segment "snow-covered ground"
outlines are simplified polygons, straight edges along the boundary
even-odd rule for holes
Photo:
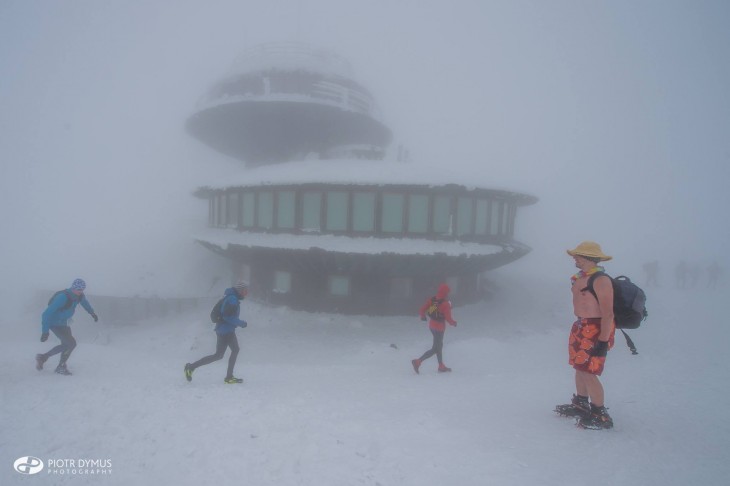
[[[80,308],[73,326],[79,345],[69,363],[74,377],[54,375],[55,357],[42,372],[35,371],[33,356],[55,344],[55,338],[39,343],[39,310],[20,322],[0,321],[0,484],[187,485],[521,485],[721,485],[730,479],[730,419],[727,413],[730,329],[722,312],[728,289],[649,289],[649,321],[632,334],[640,354],[632,357],[619,334],[603,377],[615,429],[608,431],[580,430],[571,420],[555,416],[551,409],[571,397],[574,376],[567,364],[566,339],[572,316],[567,282],[551,284],[500,273],[500,292],[492,302],[454,308],[459,327],[447,329],[444,360],[455,371],[438,375],[434,357],[415,375],[409,363],[431,345],[426,325],[416,317],[370,318],[301,313],[244,302],[242,313],[250,327],[237,331],[241,347],[236,374],[246,379],[243,385],[223,385],[226,359],[198,369],[191,384],[184,380],[182,366],[214,351],[214,336],[206,308],[174,320],[147,321],[134,326],[118,327],[93,322]],[[49,470],[50,460],[111,460],[111,472]],[[13,462],[24,455],[44,459],[47,468],[35,476],[24,476],[13,471]]]

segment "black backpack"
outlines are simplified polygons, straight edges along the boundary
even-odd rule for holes
[[[219,324],[223,322],[222,309],[222,304],[226,297],[225,296],[216,303],[211,311],[210,316],[212,323]]]
[[[74,299],[74,295],[66,290],[60,290],[55,292],[49,300],[47,305],[50,305],[53,300],[61,293],[65,294],[66,298],[66,302],[58,311],[63,311],[69,309],[72,305],[74,301],[79,301],[83,298],[83,294],[79,295],[78,299]]]
[[[612,278],[603,272],[596,272],[589,277],[586,289],[597,299],[593,284],[596,278],[603,275],[608,276],[612,283],[614,298],[613,308],[616,327],[624,334],[627,343],[633,354],[638,354],[632,340],[622,329],[635,329],[639,327],[641,323],[648,315],[646,308],[646,296],[643,290],[635,284],[627,277],[622,275],[615,278]]]
[[[431,304],[428,308],[426,312],[429,318],[438,322],[444,322],[445,318],[444,314],[439,311],[439,307],[444,301],[444,299],[437,299],[435,296],[431,298]]]

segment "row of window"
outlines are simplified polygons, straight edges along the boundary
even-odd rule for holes
[[[328,80],[322,75],[300,70],[294,71],[270,71],[265,74],[258,73],[227,81],[216,86],[211,92],[211,98],[215,99],[226,96],[242,95],[247,96],[262,96],[276,93],[297,94],[311,97],[350,107],[355,110],[364,113],[369,113],[373,107],[373,103],[369,93],[352,82],[342,78]]]
[[[268,231],[327,233],[362,233],[396,235],[401,234],[466,236],[513,235],[516,206],[503,200],[484,197],[366,190],[348,189],[337,190],[253,189],[231,190],[213,195],[209,201],[209,222],[211,226]]]
[[[339,297],[346,297],[350,295],[350,277],[342,275],[330,275],[327,281],[327,291],[330,296]],[[390,296],[393,298],[408,298],[413,296],[413,279],[409,277],[398,277],[391,279],[390,286]],[[274,276],[272,288],[272,292],[278,294],[287,294],[291,293],[291,282],[292,276],[290,272],[284,271],[274,271]],[[458,293],[458,279],[454,277],[446,279],[448,284],[454,294]]]

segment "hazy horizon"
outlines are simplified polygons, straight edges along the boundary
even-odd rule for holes
[[[730,178],[730,61],[728,57],[730,4],[720,1],[581,2],[489,1],[281,1],[31,2],[12,0],[0,3],[0,131],[2,218],[2,293],[9,301],[21,288],[65,285],[79,275],[93,282],[117,280],[126,284],[145,272],[169,273],[171,280],[195,275],[183,268],[206,252],[195,247],[191,235],[206,224],[207,204],[191,196],[201,179],[217,171],[233,171],[237,165],[186,134],[184,124],[199,97],[227,73],[236,56],[244,49],[264,42],[295,41],[335,50],[352,64],[356,79],[372,92],[395,138],[392,147],[405,143],[415,161],[467,166],[493,174],[493,185],[537,195],[539,202],[518,211],[515,239],[532,247],[534,252],[503,270],[564,278],[573,270],[564,250],[587,238],[601,242],[617,270],[639,274],[641,262],[659,259],[667,275],[679,259],[706,265],[721,260],[730,241],[730,231],[721,218],[730,201],[725,185]]]

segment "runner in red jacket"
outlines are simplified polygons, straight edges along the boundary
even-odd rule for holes
[[[436,295],[427,299],[419,311],[420,316],[422,321],[429,320],[429,327],[433,337],[433,343],[432,348],[427,351],[420,357],[411,361],[414,371],[418,374],[421,363],[435,354],[439,363],[438,372],[449,372],[452,370],[444,365],[442,355],[444,334],[446,321],[453,326],[457,326],[457,322],[452,318],[451,311],[451,302],[447,299],[450,289],[447,284],[443,283],[439,287]]]

